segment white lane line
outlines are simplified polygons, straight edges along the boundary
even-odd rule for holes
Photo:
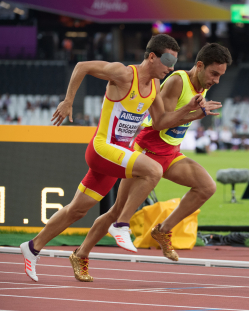
[[[36,282],[31,283],[25,282],[26,283],[22,282],[16,282],[4,281],[0,281],[0,284],[8,284],[19,285],[23,285],[38,286],[48,286],[46,287],[57,286],[55,285],[48,284],[34,283]],[[65,287],[67,287],[66,285]],[[1,309],[0,311],[2,311]]]
[[[0,280],[0,284],[9,284],[21,286],[19,285],[24,285],[33,286],[27,289],[33,289],[34,286],[41,288],[40,286],[43,286],[43,288],[48,288],[46,289],[55,288],[61,288],[59,289],[67,288],[82,289],[82,286],[68,286],[56,285],[46,284],[38,283],[40,284],[35,283],[33,284],[27,283],[23,283],[17,282],[19,283],[13,282],[1,282]],[[139,288],[139,289],[134,288],[132,289],[115,289],[113,290],[136,291],[148,292],[155,291],[161,291],[172,290],[172,288],[166,289],[168,288],[142,288],[144,289]],[[211,289],[229,288],[233,288],[234,287],[221,286],[219,285],[210,287],[203,284],[193,284],[195,285],[199,285],[198,287],[200,288],[199,286],[202,285],[201,289],[202,288],[208,289],[212,288]],[[11,289],[25,289],[23,288],[0,288],[0,290]],[[180,288],[174,288],[174,290],[178,290],[187,289],[189,288],[182,288],[178,287]],[[190,284],[188,283],[179,283],[181,282],[177,283],[183,285]],[[121,279],[125,281],[127,280],[125,279]],[[120,281],[120,279],[117,280]],[[169,283],[171,282],[166,282]]]
[[[173,293],[172,288],[167,289],[166,287],[165,289],[165,294],[177,294],[191,296],[198,296],[213,297],[230,298],[234,298],[249,299],[249,297],[241,296],[221,295],[205,294],[200,294],[188,292],[174,292]],[[116,291],[132,291],[135,289],[128,289],[112,288],[108,288],[104,287],[104,288],[84,286],[80,287],[68,286],[65,287],[68,288],[77,288],[85,290],[88,289],[97,290]],[[139,290],[140,289],[136,290],[142,292],[147,289],[142,288]],[[119,279],[112,279],[114,280],[118,280],[119,282]],[[179,288],[179,290],[184,290],[180,288]],[[73,277],[71,276],[65,276],[68,277]],[[187,288],[183,288],[186,290],[187,290]],[[48,276],[52,276],[50,275],[45,275]],[[200,288],[198,289],[202,289],[204,288]],[[208,286],[207,288],[204,289],[208,289]],[[55,276],[54,274],[53,277]],[[64,276],[59,276],[62,277]]]
[[[119,288],[97,288],[89,287],[85,287],[83,288],[86,289],[92,289],[116,291],[129,291],[134,292],[132,291],[143,292],[163,292],[172,290],[178,290],[187,289],[188,291],[188,288],[148,288],[145,289],[137,288],[130,289],[132,288],[127,289],[123,288],[117,289]],[[82,289],[83,287],[71,286],[56,286],[56,285],[48,287],[46,284],[41,284],[40,286],[34,287],[21,287],[17,288],[13,287],[5,288],[0,288],[0,290],[13,290],[11,289],[19,290],[26,289],[24,290],[42,289],[52,289],[50,288],[59,289],[66,289],[70,288],[77,289]],[[207,289],[212,288],[210,287],[202,287],[198,289]],[[17,283],[14,285],[20,285],[24,284],[27,285],[27,283]],[[217,287],[211,287],[213,288],[217,289]],[[196,287],[197,289],[199,288],[197,287]]]
[[[96,270],[115,271],[129,272],[144,273],[151,273],[164,274],[183,275],[198,276],[208,276],[213,277],[240,278],[244,278],[249,279],[249,276],[228,275],[205,274],[194,273],[180,272],[176,272],[158,271],[138,270],[122,269],[106,268],[102,268],[90,267],[90,270]],[[71,268],[72,270],[72,267],[68,265],[69,266],[55,265],[41,264],[37,264],[37,266],[44,266],[56,268]],[[0,264],[11,264],[24,265],[23,263],[5,262],[0,262]],[[241,269],[238,270],[241,271]]]
[[[214,286],[218,288],[228,288],[226,289],[233,288],[249,288],[249,286],[243,286],[245,285],[238,286],[234,285],[218,284],[194,283],[184,282],[180,282],[160,281],[148,280],[130,279],[110,278],[104,278],[94,277],[94,279],[102,280],[119,281],[135,282],[148,283],[152,283],[171,284],[192,285],[203,286]],[[57,277],[74,278],[74,276],[70,275],[60,275],[42,274],[37,274],[38,276],[42,276]],[[12,272],[0,271],[0,273],[9,274],[17,274],[26,275],[26,273],[20,272]],[[33,285],[39,285],[37,284],[33,283],[35,284]]]
[[[25,282],[27,283],[15,282],[5,282],[7,281],[1,282],[0,280],[0,284],[4,284],[21,285],[35,286],[37,287],[41,286],[49,288],[47,289],[54,287],[65,288],[69,288],[82,289],[82,286],[60,285],[55,285],[39,283],[40,284],[36,283],[32,284]],[[114,289],[112,290],[117,290],[136,291],[142,291],[161,290],[170,290],[175,289],[173,290],[189,289],[187,288],[180,288],[182,287],[176,288],[163,288],[159,287],[161,288],[155,288],[131,289]],[[194,283],[194,285],[199,285],[196,287],[201,288],[213,288],[217,289],[224,288],[232,288],[234,287],[220,286],[220,285],[209,287],[211,286],[207,286],[207,284],[198,284]],[[131,281],[128,279],[111,279],[117,281]],[[189,284],[193,285],[193,283],[182,283],[178,282],[178,284],[184,285]],[[165,283],[171,283],[169,282],[162,282]],[[137,280],[138,282],[140,281],[138,280]],[[242,287],[244,286],[239,286]],[[91,288],[93,287],[88,287]],[[191,289],[193,288],[192,286]]]
[[[42,289],[52,289],[50,288],[56,289],[67,288],[63,286],[50,286],[52,287],[45,286],[41,286],[39,287],[31,287],[15,288],[0,288],[0,290],[13,290],[11,289],[19,290],[26,289],[24,290]]]
[[[100,303],[112,304],[125,305],[133,305],[138,306],[136,305],[142,306],[161,307],[183,308],[202,309],[206,309],[211,310],[215,308],[206,307],[202,307],[184,306],[169,305],[163,304],[164,305],[156,304],[134,303],[124,302],[105,301],[95,300],[75,299],[67,298],[63,298],[57,297],[59,298],[51,297],[37,297],[31,296],[11,295],[6,295],[0,294],[0,296],[7,297],[23,298],[34,299],[52,300],[67,301],[81,302]],[[237,309],[219,308],[219,310],[232,311],[249,311],[248,309]]]

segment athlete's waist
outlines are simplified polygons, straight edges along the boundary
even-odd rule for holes
[[[133,137],[118,137],[118,139],[117,140],[117,136],[112,134],[112,135],[109,136],[105,134],[100,132],[101,133],[95,133],[97,134],[93,137],[94,141],[94,144],[97,144],[98,146],[109,145],[116,145],[121,146],[127,148],[129,148],[130,143]]]
[[[151,127],[147,127],[149,128],[144,128],[135,139],[135,143],[137,143],[144,151],[154,153],[152,154],[165,155],[170,154],[176,152],[180,150],[180,144],[176,145],[173,145],[168,143],[161,139],[159,135],[160,132],[155,130]]]

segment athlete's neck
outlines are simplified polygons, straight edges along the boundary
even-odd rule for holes
[[[190,71],[186,71],[190,79],[190,80],[194,87],[197,92],[203,92],[204,90],[204,89],[201,85],[198,78],[198,75],[196,66],[194,66]]]
[[[139,83],[146,86],[150,85],[151,83],[152,78],[148,67],[146,63],[144,62],[143,62],[139,65],[135,65],[136,68],[138,73]]]

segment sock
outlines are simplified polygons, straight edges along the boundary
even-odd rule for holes
[[[120,222],[116,222],[115,224],[114,222],[114,227],[118,228],[126,226],[129,227],[129,223]]]
[[[34,249],[34,245],[33,240],[30,240],[29,243],[29,248],[33,255],[37,256],[38,255],[40,251],[38,251]]]

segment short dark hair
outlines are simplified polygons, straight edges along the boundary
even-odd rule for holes
[[[214,63],[231,65],[232,61],[232,58],[230,53],[228,49],[225,47],[217,43],[206,43],[201,49],[198,53],[195,62],[195,66],[199,60],[200,61],[204,63],[204,67],[206,67]]]
[[[166,34],[157,34],[159,35],[152,36],[152,37],[149,41],[146,47],[146,49],[150,49],[151,52],[155,52],[160,55],[164,53],[165,49],[170,49],[176,52],[179,52],[180,48],[176,40],[172,37]],[[146,51],[144,55],[144,59],[147,59],[149,56],[150,52]]]

